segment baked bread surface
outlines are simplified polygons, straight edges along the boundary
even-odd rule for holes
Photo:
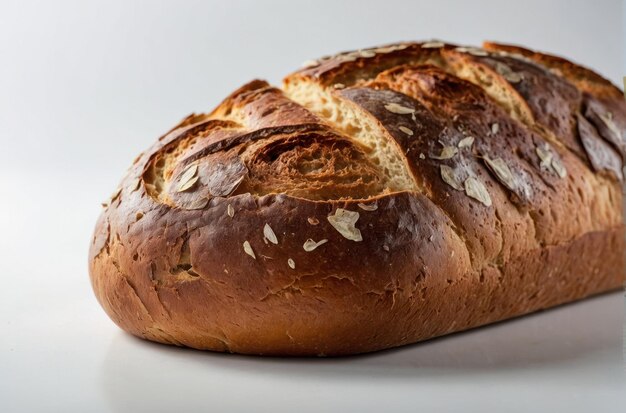
[[[271,355],[347,355],[394,347],[514,317],[622,287],[624,272],[624,230],[622,210],[622,169],[625,152],[626,106],[622,92],[602,77],[569,61],[515,46],[485,43],[482,49],[434,42],[404,43],[325,57],[286,77],[281,90],[257,79],[236,90],[210,114],[190,115],[136,159],[98,219],[90,250],[89,267],[94,292],[106,312],[122,329],[148,340],[208,350]]]

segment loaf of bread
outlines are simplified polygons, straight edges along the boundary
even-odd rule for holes
[[[257,79],[238,89],[209,114],[190,115],[136,159],[119,187],[105,204],[90,247],[89,268],[95,294],[108,315],[123,329],[147,340],[208,350],[267,355],[347,355],[395,347],[507,319],[622,287],[625,272],[622,203],[623,158],[626,154],[626,103],[621,91],[604,78],[564,59],[513,46],[485,43],[482,49],[434,42],[406,43],[345,53],[309,62],[304,68],[286,77],[281,90]]]

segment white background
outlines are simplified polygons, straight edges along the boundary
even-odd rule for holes
[[[123,334],[108,319],[93,297],[87,274],[87,248],[101,202],[106,199],[135,155],[188,113],[209,110],[235,88],[257,76],[275,83],[305,60],[338,51],[402,40],[438,38],[460,43],[479,44],[483,38],[518,43],[571,57],[621,84],[625,49],[623,4],[618,0],[574,1],[315,1],[226,1],[212,2],[114,1],[0,2],[0,331],[0,412],[75,411],[352,411],[500,411],[624,411],[626,400],[623,351],[623,294],[614,293],[547,312],[397,350],[353,358],[309,360],[265,359],[197,352],[146,343]]]

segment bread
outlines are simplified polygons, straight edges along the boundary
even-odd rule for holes
[[[90,247],[89,266],[94,293],[109,316],[124,330],[148,340],[200,349],[251,354],[302,356],[347,355],[395,347],[526,314],[622,287],[624,272],[624,223],[622,213],[622,170],[626,147],[626,104],[620,90],[599,75],[563,59],[512,46],[488,43],[482,48],[461,47],[437,42],[400,44],[325,57],[286,77],[282,90],[257,79],[238,89],[209,114],[190,115],[135,160],[118,189],[104,206]]]

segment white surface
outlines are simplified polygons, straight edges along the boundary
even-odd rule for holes
[[[123,334],[107,319],[92,295],[86,271],[87,244],[102,202],[111,191],[134,156],[188,112],[208,110],[229,92],[255,76],[275,82],[306,59],[344,49],[357,48],[403,39],[438,38],[477,45],[482,38],[518,42],[571,57],[620,82],[624,55],[623,10],[620,1],[576,1],[474,2],[381,0],[334,2],[190,2],[183,4],[156,2],[0,2],[0,277],[0,412],[171,411],[434,411],[568,411],[623,411],[626,400],[623,351],[623,296],[618,292],[517,320],[397,350],[354,358],[309,360],[264,359],[196,352],[146,343]]]

